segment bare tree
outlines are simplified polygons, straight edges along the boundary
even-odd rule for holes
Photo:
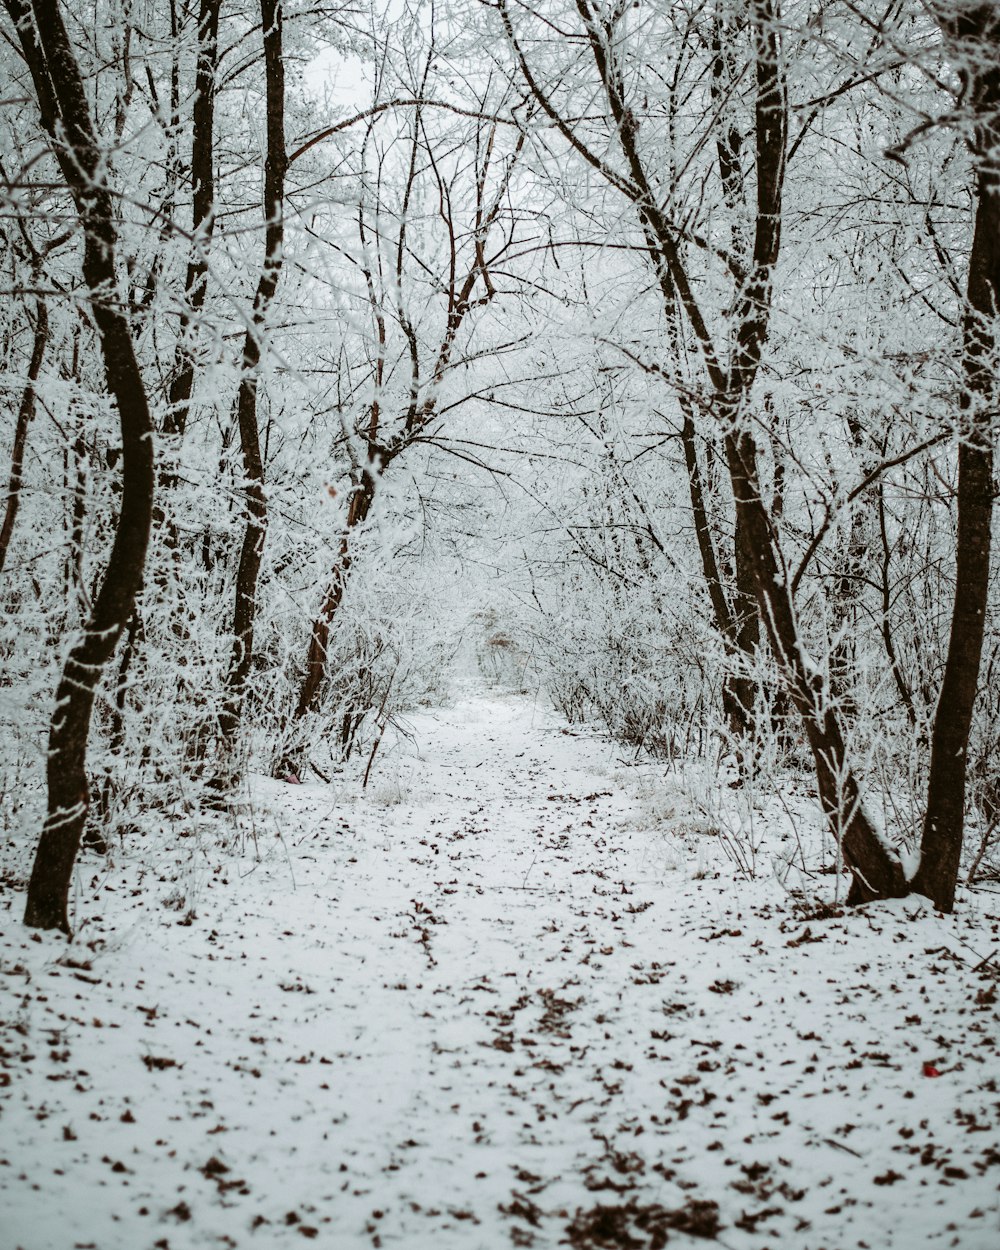
[[[40,297],[35,300],[35,317],[32,350],[21,400],[18,410],[11,456],[11,466],[7,499],[0,531],[0,572],[3,571],[19,507],[23,477],[24,457],[29,427],[34,414],[36,403],[36,388],[49,336],[49,324],[48,311],[45,299]]]
[[[247,515],[236,579],[233,625],[233,647],[219,723],[224,755],[230,755],[241,721],[246,683],[253,659],[254,626],[257,609],[257,589],[268,518],[258,418],[258,374],[265,343],[269,309],[277,288],[283,263],[285,178],[288,164],[284,131],[285,89],[282,53],[282,0],[260,0],[265,59],[266,153],[264,172],[264,207],[265,227],[264,256],[243,345],[241,374],[236,409],[243,465]]]
[[[388,167],[361,173],[365,192],[357,208],[358,262],[363,278],[371,330],[370,397],[349,441],[353,461],[344,526],[324,597],[312,625],[304,670],[293,719],[298,720],[315,709],[326,673],[331,628],[342,603],[354,559],[354,540],[369,518],[380,477],[412,446],[427,439],[439,422],[443,389],[452,373],[469,358],[459,348],[474,311],[488,306],[497,292],[491,274],[513,244],[516,228],[508,210],[511,181],[525,143],[524,135],[518,133],[509,147],[499,141],[497,121],[474,121],[460,144],[444,143],[429,129],[423,97],[437,52],[432,41],[407,124],[407,158],[401,186],[397,186]],[[411,207],[431,190],[437,220],[429,230],[429,240],[420,238]],[[405,377],[404,403],[393,407],[401,385],[389,388],[390,374]],[[423,325],[443,304],[444,317],[434,329]],[[376,129],[371,120],[361,150],[364,158]],[[477,111],[486,118],[488,99],[484,94]],[[450,158],[455,148],[466,155],[456,163]]]
[[[151,415],[143,381],[136,359],[128,320],[122,310],[115,267],[116,228],[106,155],[98,140],[81,74],[56,0],[4,0],[15,26],[33,84],[42,120],[84,233],[83,279],[102,351],[108,389],[117,404],[123,445],[121,506],[113,546],[99,591],[81,635],[69,652],[57,690],[47,749],[48,810],[29,883],[25,922],[36,927],[69,929],[67,902],[70,880],[88,810],[87,743],[95,692],[129,615],[141,583],[152,515],[154,477]]]
[[[208,254],[214,230],[215,184],[214,157],[215,99],[218,64],[218,37],[221,0],[200,0],[198,19],[196,76],[192,113],[190,176],[192,187],[191,251],[188,259],[185,286],[185,305],[181,314],[174,369],[169,388],[169,404],[163,430],[168,435],[184,436],[195,377],[196,360],[191,340],[197,329],[198,316],[207,298],[209,265]]]
[[[912,885],[943,910],[952,911],[963,840],[969,735],[978,685],[989,585],[992,517],[995,488],[993,447],[1000,385],[998,318],[1000,311],[1000,15],[993,4],[961,0],[951,0],[933,5],[962,83],[961,107],[968,117],[968,137],[975,164],[976,214],[967,283],[967,298],[962,327],[963,342],[961,410],[958,421],[957,543],[954,604],[946,663],[932,734],[930,772],[919,868]]]
[[[755,683],[748,674],[759,640],[759,624],[755,610],[745,527],[738,509],[735,518],[733,577],[726,579],[711,521],[712,499],[699,451],[698,420],[700,410],[731,402],[729,374],[696,296],[684,257],[687,247],[712,252],[708,241],[680,225],[672,215],[673,187],[651,167],[651,156],[639,138],[639,114],[629,94],[626,42],[629,6],[573,0],[603,95],[613,142],[620,152],[621,166],[612,162],[565,117],[531,69],[506,0],[499,0],[500,13],[521,72],[538,105],[578,154],[636,207],[646,249],[661,293],[671,361],[679,361],[684,355],[685,331],[692,331],[711,392],[705,397],[689,393],[681,381],[676,390],[682,416],[680,433],[695,534],[714,625],[734,666],[725,683],[722,700],[730,729],[738,739],[749,734],[753,720]],[[737,198],[742,199],[743,172],[738,168],[739,146],[734,128],[724,132],[716,120],[720,175],[724,193],[735,212]],[[718,18],[711,79],[717,97],[735,88],[723,42],[733,36]],[[747,258],[745,236],[739,234],[728,251],[717,250],[738,290],[746,291]],[[741,313],[762,321],[766,337],[767,310],[741,300]],[[746,331],[735,317],[731,336],[736,343]],[[755,369],[737,383],[752,386]]]
[[[737,590],[752,586],[761,620],[789,696],[800,715],[814,759],[820,802],[853,875],[850,902],[905,895],[912,887],[926,891],[941,908],[952,907],[961,841],[966,746],[976,686],[987,592],[992,491],[991,413],[995,408],[996,364],[995,325],[998,287],[997,192],[998,19],[992,6],[965,1],[935,6],[951,52],[961,69],[968,112],[974,119],[978,203],[965,326],[963,419],[960,426],[959,527],[956,605],[944,681],[935,719],[921,870],[911,884],[900,859],[865,811],[862,787],[849,754],[844,718],[825,675],[807,653],[779,540],[776,519],[761,487],[761,454],[753,426],[765,426],[756,385],[770,328],[774,276],[781,249],[784,185],[789,152],[800,143],[804,130],[793,140],[775,0],[750,0],[745,28],[752,46],[746,69],[753,85],[752,182],[741,162],[743,144],[723,129],[717,143],[720,179],[728,208],[736,210],[745,186],[754,185],[756,202],[747,228],[734,236],[735,252],[722,258],[736,277],[727,361],[718,350],[685,251],[713,249],[666,209],[643,154],[636,102],[629,97],[630,68],[627,32],[630,6],[573,0],[613,126],[611,143],[624,160],[624,171],[582,134],[583,126],[556,107],[530,65],[506,0],[499,0],[502,20],[529,90],[573,150],[635,204],[666,303],[677,307],[697,350],[710,388],[708,405],[720,433],[736,506]],[[687,455],[696,528],[717,625],[725,637],[737,629],[733,612],[726,621],[703,535],[707,532],[696,497],[695,458]],[[714,43],[716,72],[721,58],[718,36]],[[747,240],[745,262],[740,256],[739,236]],[[676,351],[679,336],[671,331],[671,351]],[[668,176],[666,202],[676,189]]]

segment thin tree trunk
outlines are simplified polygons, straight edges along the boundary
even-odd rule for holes
[[[296,722],[315,709],[327,671],[330,628],[341,604],[353,561],[351,546],[353,533],[367,521],[374,498],[377,474],[384,468],[384,450],[378,443],[387,338],[385,319],[377,297],[370,267],[366,264],[364,269],[370,305],[376,326],[378,348],[374,379],[374,396],[368,416],[368,426],[365,432],[367,464],[357,467],[344,530],[326,594],[311,629],[304,674],[293,718]],[[367,249],[367,236],[364,220],[364,210],[361,204],[358,214],[358,226],[362,246]],[[281,771],[295,771],[296,763],[290,756],[282,762]]]
[[[76,612],[82,615],[86,610],[87,597],[85,584],[84,539],[86,517],[88,453],[85,430],[86,416],[71,400],[70,413],[75,419],[76,427],[71,448],[73,474],[72,483],[72,502],[70,511],[69,558],[67,569],[67,601],[72,596],[76,603]],[[78,371],[74,368],[74,377],[79,377]]]
[[[850,901],[861,902],[877,898],[906,896],[909,889],[899,858],[884,845],[865,813],[859,785],[850,764],[840,719],[825,680],[807,656],[801,642],[786,572],[778,556],[770,518],[760,495],[756,447],[751,436],[746,433],[726,436],[726,454],[739,513],[742,517],[761,616],[786,689],[802,720],[814,760],[820,803],[854,878]]]
[[[200,0],[197,37],[198,45],[195,90],[192,111],[191,181],[192,185],[192,248],[188,263],[185,286],[185,305],[181,314],[173,375],[168,392],[169,403],[164,423],[164,433],[180,438],[186,430],[195,373],[195,360],[190,339],[207,296],[208,252],[214,230],[214,112],[216,79],[218,60],[218,31],[221,0]]]
[[[728,391],[728,379],[714,353],[708,328],[701,316],[679,254],[676,235],[659,206],[659,199],[650,181],[637,143],[637,121],[626,103],[624,79],[614,51],[611,25],[605,25],[591,0],[575,0],[618,131],[618,138],[631,176],[633,197],[663,299],[670,341],[676,355],[681,344],[671,319],[678,306],[688,316],[703,356],[713,391],[720,397]],[[737,518],[734,548],[735,577],[730,596],[726,595],[710,526],[704,482],[698,467],[695,428],[690,404],[681,396],[683,414],[682,437],[695,530],[715,626],[729,655],[743,664],[744,671],[728,676],[723,689],[723,709],[732,734],[740,739],[750,732],[756,686],[745,670],[752,661],[760,638],[744,534]],[[732,197],[737,176],[731,164],[723,167],[726,195]],[[729,154],[734,162],[738,157],[738,145]]]
[[[36,387],[49,335],[49,325],[47,307],[43,298],[36,299],[36,313],[32,352],[29,364],[26,382],[18,412],[11,458],[11,469],[6,506],[0,532],[0,572],[3,571],[19,507],[23,475],[23,466],[28,430],[35,411]]]
[[[883,645],[897,691],[905,709],[910,727],[916,729],[918,721],[913,694],[900,664],[893,633],[890,614],[891,606],[891,588],[890,576],[891,552],[886,517],[884,481],[880,478],[877,484],[877,508],[881,554],[879,563],[880,585],[880,629]]]
[[[258,373],[269,307],[277,287],[281,271],[284,234],[283,203],[287,160],[284,131],[284,77],[282,57],[282,0],[261,0],[265,60],[267,152],[264,175],[264,207],[266,224],[264,258],[253,306],[251,322],[244,340],[241,379],[237,399],[237,416],[245,481],[247,520],[237,573],[233,625],[234,644],[219,723],[224,753],[229,755],[241,722],[246,683],[252,663],[258,580],[268,519],[257,411]]]
[[[769,329],[773,273],[780,252],[782,201],[787,134],[787,107],[782,76],[776,19],[772,0],[754,0],[751,5],[757,93],[755,115],[757,205],[752,268],[745,282],[737,314],[738,330],[726,396],[718,411],[725,434],[726,456],[760,615],[790,697],[800,714],[813,755],[821,804],[854,878],[850,901],[906,895],[909,889],[899,858],[884,844],[864,812],[860,788],[849,761],[840,720],[825,681],[805,653],[796,621],[787,573],[768,511],[761,497],[756,443],[746,427],[745,411]]]
[[[726,683],[732,707],[729,720],[739,727],[742,736],[748,735],[754,727],[754,714],[758,683],[748,669],[756,657],[760,642],[760,624],[754,591],[751,544],[753,539],[741,510],[737,507],[734,528],[734,581],[733,604],[736,639],[736,654],[742,663],[743,669],[727,677]]]
[[[713,23],[712,44],[712,100],[717,111],[716,134],[717,165],[724,201],[730,213],[731,227],[731,254],[741,272],[749,266],[750,243],[746,230],[745,177],[742,158],[743,138],[738,125],[726,116],[730,111],[729,99],[736,86],[738,72],[733,61],[732,41],[735,34],[724,9],[717,9]],[[750,539],[741,510],[736,508],[733,539],[732,627],[735,639],[734,656],[743,658],[742,670],[727,676],[723,695],[730,705],[730,726],[746,737],[753,726],[756,683],[749,670],[760,643],[760,630],[748,544]]]
[[[333,569],[328,589],[320,610],[312,626],[305,671],[293,719],[298,720],[315,709],[327,668],[327,650],[331,625],[341,605],[352,563],[351,541],[354,532],[362,526],[368,517],[374,497],[375,486],[374,469],[367,468],[362,471],[362,480],[355,487],[349,504],[345,530],[342,536],[337,561]]]
[[[704,580],[708,592],[712,621],[731,663],[739,665],[750,658],[748,651],[757,648],[756,615],[752,587],[746,576],[746,557],[738,528],[735,548],[737,581],[732,602],[726,593],[708,511],[708,494],[698,455],[697,431],[690,401],[683,395],[678,396],[682,412],[681,436],[691,510]],[[738,671],[726,675],[722,691],[723,712],[730,732],[737,741],[747,737],[750,731],[754,700],[754,683]],[[647,246],[656,269],[664,301],[672,353],[679,359],[679,335],[672,318],[675,304],[675,296],[663,258],[657,255],[653,236],[647,230]]]
[[[938,5],[942,27],[953,45],[964,82],[966,101],[979,119],[972,145],[976,160],[977,212],[968,274],[966,311],[963,321],[963,388],[959,421],[956,575],[954,606],[944,675],[932,732],[930,772],[919,868],[913,882],[915,890],[928,896],[942,911],[952,911],[963,839],[968,742],[978,682],[988,596],[993,498],[993,453],[991,419],[997,407],[997,316],[1000,309],[1000,174],[996,165],[1000,141],[1000,17],[993,5]]]
[[[154,481],[152,423],[145,389],[135,356],[130,329],[117,294],[115,267],[116,232],[105,158],[96,137],[80,72],[56,0],[3,0],[15,24],[35,88],[42,119],[84,231],[83,273],[102,350],[108,388],[118,407],[123,445],[122,496],[119,520],[104,578],[81,636],[70,651],[57,689],[55,709],[50,728],[47,765],[48,809],[28,887],[25,924],[69,931],[67,901],[73,868],[88,810],[86,753],[94,695],[132,607],[141,582],[151,522]]]
[[[495,294],[486,259],[486,240],[503,207],[515,166],[526,139],[519,134],[514,154],[492,199],[484,199],[487,168],[493,141],[492,131],[477,186],[475,257],[462,278],[458,276],[454,223],[450,223],[452,247],[447,317],[430,376],[422,388],[418,339],[407,315],[402,296],[408,220],[407,206],[414,189],[420,151],[421,121],[419,106],[415,116],[406,186],[396,247],[396,277],[397,315],[408,341],[411,369],[409,402],[401,429],[394,437],[380,443],[381,396],[386,358],[386,322],[368,265],[364,271],[377,334],[378,350],[374,379],[374,395],[365,432],[366,463],[355,465],[345,527],[324,600],[311,628],[304,675],[292,719],[296,722],[315,709],[327,671],[329,638],[333,621],[340,608],[353,563],[352,537],[369,517],[379,475],[420,436],[437,414],[440,386],[450,366],[453,352],[466,316],[480,301],[473,298],[477,282],[482,281],[488,300]],[[345,712],[343,740],[349,742],[357,721],[357,712]],[[359,209],[358,224],[362,247],[368,249],[363,204]],[[279,771],[295,771],[295,760],[288,753],[279,765]]]

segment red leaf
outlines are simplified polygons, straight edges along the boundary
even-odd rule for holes
[[[923,1065],[923,1073],[924,1077],[933,1078],[939,1077],[943,1074],[937,1069],[933,1063],[929,1062],[925,1062]]]

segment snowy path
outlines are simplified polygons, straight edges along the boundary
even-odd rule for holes
[[[969,896],[958,919],[919,915],[916,902],[805,922],[773,880],[739,881],[705,831],[666,818],[656,827],[614,745],[569,733],[525,699],[491,697],[414,718],[415,743],[386,748],[366,796],[347,787],[258,785],[252,817],[260,858],[193,849],[187,870],[128,867],[98,879],[87,861],[79,942],[29,938],[18,924],[22,895],[7,892],[0,922],[3,1004],[0,1047],[0,1249],[41,1250],[317,1245],[445,1250],[518,1246],[643,1247],[707,1236],[732,1250],[955,1247],[992,1250],[1000,1243],[1000,1069],[994,964],[973,967],[1000,943],[997,897]]]

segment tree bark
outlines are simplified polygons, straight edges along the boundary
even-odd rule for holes
[[[312,626],[305,670],[293,719],[298,720],[315,709],[327,668],[327,650],[331,625],[340,607],[352,564],[351,538],[354,532],[367,520],[374,497],[375,487],[374,467],[362,469],[361,481],[355,485],[348,507],[346,526],[340,544],[337,561],[332,571],[328,589],[320,610]]]
[[[192,109],[191,181],[192,185],[192,242],[185,283],[185,307],[180,316],[180,332],[176,348],[174,371],[168,394],[169,404],[164,422],[164,434],[180,438],[185,432],[193,389],[195,362],[190,339],[199,314],[204,306],[207,292],[208,252],[214,230],[214,112],[218,51],[218,31],[221,0],[200,0],[197,40],[198,44],[195,91]]]
[[[905,896],[910,891],[899,858],[884,845],[864,811],[860,788],[850,763],[840,719],[825,680],[806,655],[801,642],[786,572],[780,561],[768,511],[761,498],[757,470],[757,449],[751,436],[745,433],[726,436],[726,455],[739,512],[742,516],[760,613],[786,689],[802,721],[814,760],[820,804],[854,879],[849,901],[862,902],[878,898]]]
[[[247,520],[237,573],[233,625],[233,648],[219,724],[224,755],[229,755],[241,722],[246,683],[252,661],[258,582],[268,518],[257,410],[258,376],[268,312],[280,278],[284,235],[283,201],[287,161],[284,131],[284,77],[282,55],[282,0],[260,0],[265,55],[267,151],[264,174],[265,245],[263,263],[254,300],[250,324],[244,340],[241,379],[237,399],[237,416],[245,481]]]
[[[976,121],[971,143],[976,165],[977,208],[967,283],[966,311],[963,320],[963,384],[958,425],[957,538],[955,596],[945,669],[932,732],[927,804],[922,836],[920,865],[912,885],[947,913],[953,909],[963,839],[968,743],[978,682],[988,596],[994,483],[992,419],[998,403],[997,317],[1000,306],[1000,56],[1000,16],[992,4],[938,4],[938,16],[962,75],[965,101]]]
[[[364,270],[370,305],[376,328],[378,350],[375,365],[374,394],[365,431],[366,463],[355,467],[345,526],[326,594],[311,629],[305,669],[293,718],[296,722],[315,709],[327,670],[327,652],[331,626],[341,604],[353,561],[351,546],[353,533],[363,525],[368,518],[375,495],[377,476],[385,466],[386,449],[379,445],[381,410],[381,393],[384,380],[387,335],[385,318],[375,288],[371,269],[366,263]],[[359,205],[358,226],[362,246],[367,248],[367,235],[364,219],[364,207]],[[297,765],[289,754],[280,764],[281,772],[294,771]],[[401,286],[401,273],[397,277]]]
[[[395,290],[397,316],[408,343],[411,370],[409,402],[396,432],[387,438],[381,437],[382,395],[386,357],[386,320],[369,265],[363,268],[377,339],[373,397],[365,428],[357,431],[365,440],[365,461],[354,464],[346,522],[324,599],[312,625],[303,678],[292,720],[297,722],[316,707],[327,671],[329,637],[333,621],[341,606],[353,563],[353,538],[369,516],[380,475],[424,433],[437,414],[441,385],[450,367],[460,331],[471,310],[495,295],[486,255],[486,242],[504,207],[513,171],[525,143],[525,135],[519,134],[513,154],[492,198],[486,199],[486,175],[493,146],[494,126],[486,145],[487,154],[478,177],[475,217],[475,249],[467,270],[459,269],[455,221],[447,218],[451,242],[447,315],[429,378],[421,379],[420,343],[403,301],[405,261],[409,253],[406,236],[409,223],[407,206],[416,186],[424,138],[419,103],[413,121],[408,168],[396,247]],[[358,225],[362,248],[368,249],[363,203],[359,208]],[[291,751],[278,763],[279,772],[294,772],[297,767]],[[429,164],[435,170],[442,205],[451,203],[428,150]],[[345,742],[358,715],[349,710],[345,715]],[[486,294],[477,300],[474,292],[481,280]]]
[[[86,752],[94,695],[140,589],[151,521],[154,481],[152,426],[148,402],[116,283],[115,264],[116,231],[105,155],[98,144],[81,75],[56,0],[3,0],[15,24],[35,89],[42,119],[84,231],[83,273],[103,354],[107,385],[118,407],[123,447],[121,508],[109,561],[89,618],[68,656],[58,686],[49,736],[47,766],[48,808],[28,887],[25,924],[69,932],[67,902],[72,872],[88,810]]]
[[[729,390],[726,372],[716,358],[707,326],[701,316],[679,253],[676,231],[662,211],[639,148],[637,120],[626,102],[625,83],[615,53],[611,20],[603,20],[590,0],[575,0],[601,80],[631,179],[629,189],[643,228],[645,242],[663,298],[671,347],[676,355],[680,341],[671,321],[676,307],[684,311],[698,342],[716,399]],[[690,402],[682,396],[680,401],[683,412],[682,439],[695,532],[714,623],[728,654],[743,670],[727,676],[723,689],[723,708],[730,731],[738,739],[748,736],[752,726],[756,687],[748,672],[760,640],[746,540],[737,514],[733,549],[735,576],[727,596],[711,531],[703,478],[698,465],[695,427]],[[721,171],[726,199],[735,208],[736,186],[741,181],[735,169],[739,144],[731,134],[724,154],[720,152]],[[507,17],[509,37],[514,37]]]
[[[757,445],[747,428],[746,410],[769,330],[773,275],[780,251],[783,191],[787,136],[787,113],[773,0],[753,0],[750,11],[755,49],[756,96],[755,133],[757,200],[752,264],[738,306],[736,343],[729,370],[728,391],[719,407],[739,524],[753,581],[759,612],[789,695],[800,714],[813,755],[820,803],[854,878],[850,901],[905,895],[910,890],[898,857],[885,846],[864,812],[861,791],[849,761],[840,718],[821,673],[809,661],[801,641],[788,578],[772,522],[760,492]]]
[[[28,430],[35,411],[36,387],[49,335],[49,325],[47,307],[44,299],[40,298],[36,300],[36,313],[32,352],[29,364],[26,382],[18,412],[11,458],[11,468],[7,499],[2,525],[0,525],[0,572],[3,571],[19,507],[23,475],[23,466]]]

